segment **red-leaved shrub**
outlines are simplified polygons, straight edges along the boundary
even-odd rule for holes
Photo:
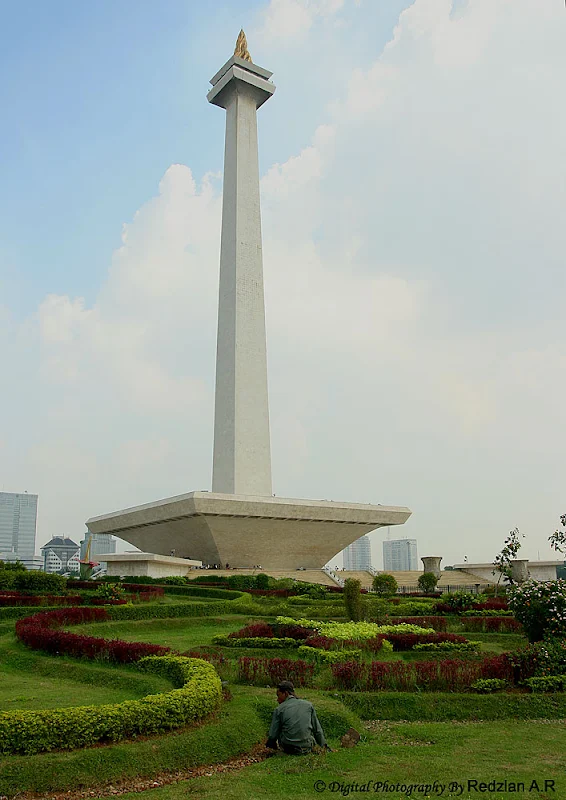
[[[337,688],[362,691],[392,690],[397,691],[411,691],[415,688],[438,691],[460,691],[468,689],[473,682],[480,678],[498,678],[509,681],[514,680],[514,667],[508,653],[484,658],[480,661],[471,661],[460,659],[446,659],[430,661],[419,661],[408,663],[400,661],[388,662],[373,662],[369,665],[356,662],[337,663],[330,666]]]
[[[480,632],[495,633],[502,632],[504,633],[515,632],[519,633],[524,631],[522,624],[517,620],[512,617],[464,617],[462,620],[464,624],[464,630],[471,632]]]
[[[275,685],[284,680],[290,680],[297,686],[306,686],[311,682],[314,671],[314,664],[308,663],[303,660],[296,660],[280,658],[268,658],[240,657],[237,665],[238,673],[238,679],[247,683],[256,684],[263,684],[267,682],[271,685]]]
[[[229,634],[229,638],[253,638],[257,637],[268,638],[272,638],[274,635],[272,628],[267,622],[260,622],[248,625],[235,632]]]
[[[60,630],[61,626],[106,620],[110,617],[104,608],[80,607],[40,613],[17,621],[15,628],[16,635],[20,641],[31,648],[57,655],[67,655],[92,659],[96,658],[125,663],[136,661],[145,656],[160,655],[170,652],[170,648],[150,644],[106,639],[71,633]]]

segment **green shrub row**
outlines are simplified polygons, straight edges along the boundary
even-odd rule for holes
[[[500,617],[507,616],[512,617],[514,613],[510,610],[493,609],[489,609],[477,610],[471,609],[462,612],[460,616],[467,617]]]
[[[524,681],[525,685],[533,692],[551,692],[564,691],[566,688],[566,675],[552,675],[548,676],[532,677]]]
[[[342,692],[338,696],[347,707],[351,709],[363,719],[375,719],[413,721],[484,721],[506,719],[566,719],[566,694],[534,694],[500,693],[485,695],[469,693],[413,692],[383,692]]]
[[[150,695],[142,699],[100,706],[73,707],[38,711],[17,711],[0,713],[0,753],[32,754],[59,749],[71,750],[105,742],[116,742],[127,738],[170,730],[203,718],[220,706],[222,696],[220,680],[213,667],[205,661],[176,656],[142,658],[139,663],[141,669],[169,677],[178,688],[164,694]]]
[[[287,637],[261,637],[233,638],[223,635],[215,635],[212,640],[213,644],[221,646],[230,647],[266,648],[281,649],[293,648],[298,646],[299,642],[293,638]]]
[[[446,642],[428,643],[418,643],[414,645],[412,649],[415,651],[436,652],[445,652],[449,651],[464,652],[477,652],[480,646],[479,642],[470,641],[466,642],[456,642],[444,641]]]
[[[347,650],[323,650],[319,648],[312,647],[305,645],[301,645],[298,649],[299,656],[313,662],[320,664],[331,664],[352,661],[358,662],[362,660],[362,651],[357,649]]]
[[[169,585],[163,584],[166,595],[177,595],[201,597],[205,597],[229,600],[234,600],[242,596],[242,592],[233,590],[210,587],[186,586]]]
[[[494,678],[487,678],[483,679],[479,679],[472,683],[470,687],[473,690],[479,693],[484,694],[490,693],[496,691],[502,690],[507,687],[507,683],[504,679]]]
[[[234,601],[219,601],[206,603],[185,603],[161,605],[148,604],[144,605],[121,605],[105,607],[111,619],[118,620],[138,620],[160,618],[212,616],[224,613],[237,613]]]
[[[39,607],[0,607],[0,620],[8,620],[24,618],[33,614],[39,611],[44,612],[61,610],[61,606],[43,606]]]

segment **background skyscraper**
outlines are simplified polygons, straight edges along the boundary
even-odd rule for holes
[[[83,539],[80,544],[80,558],[85,559],[89,542],[90,546],[89,557],[91,561],[99,562],[98,554],[110,554],[116,552],[116,538],[110,534],[92,534],[86,530],[84,541]]]
[[[417,547],[417,539],[400,539],[396,540],[383,540],[383,567],[384,571],[412,571],[419,570]]]
[[[10,493],[0,492],[0,559],[9,560],[32,561],[35,554],[37,510],[38,495],[25,493]]]
[[[369,536],[364,535],[343,550],[343,561],[345,570],[368,570],[372,567],[371,560],[371,548]]]

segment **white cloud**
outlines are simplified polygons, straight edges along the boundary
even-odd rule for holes
[[[340,11],[344,5],[344,0],[270,0],[269,4],[263,13],[263,23],[259,33],[262,38],[281,44],[290,41],[303,39],[308,33],[317,18],[328,18]]]
[[[563,276],[566,112],[559,102],[566,58],[558,32],[564,11],[550,2],[470,0],[454,14],[449,0],[417,0],[402,15],[388,46],[365,63],[355,62],[324,89],[326,111],[313,131],[301,128],[300,106],[294,122],[301,132],[303,148],[267,170],[262,180],[265,270],[275,488],[278,493],[410,505],[416,512],[404,532],[418,537],[422,555],[437,549],[447,562],[491,558],[508,530],[518,524],[545,556],[545,540],[562,510],[564,474],[560,441],[565,422],[566,354],[561,322],[566,284]],[[197,185],[189,168],[176,164],[167,171],[156,194],[124,229],[123,240],[92,308],[79,298],[49,295],[38,310],[38,335],[41,339],[41,378],[27,390],[42,394],[42,412],[16,458],[17,438],[3,434],[20,484],[33,475],[41,495],[42,540],[77,526],[90,515],[209,485],[212,438],[212,401],[221,196],[215,175]],[[313,23],[341,15],[347,22],[345,53],[361,27],[372,28],[373,5],[271,1],[263,21],[273,49],[284,51],[293,37],[311,37],[302,54],[308,71],[310,51],[321,57],[324,28]],[[29,328],[19,334],[18,353],[37,347]],[[4,343],[17,339],[12,322],[4,319]],[[336,54],[327,52],[329,70]]]

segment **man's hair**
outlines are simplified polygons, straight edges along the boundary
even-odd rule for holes
[[[286,680],[280,682],[277,686],[277,690],[283,693],[294,694],[295,692],[293,682]]]

